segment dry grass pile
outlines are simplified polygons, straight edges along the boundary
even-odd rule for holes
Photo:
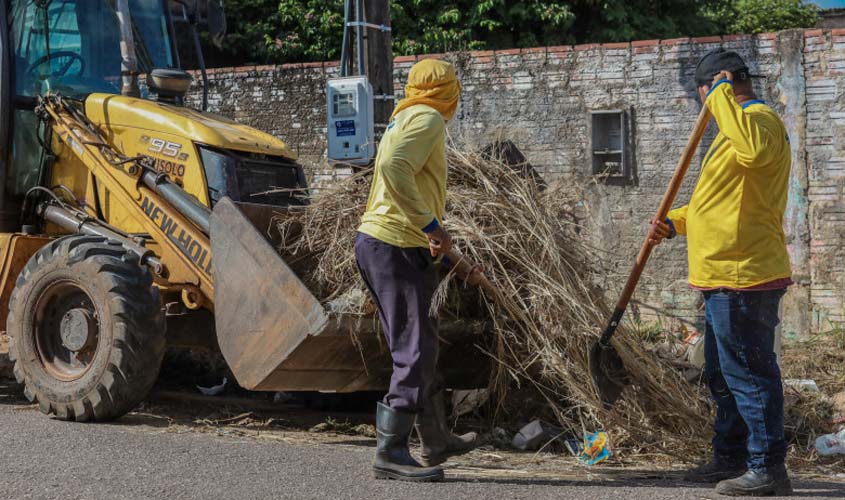
[[[450,150],[447,219],[444,223],[455,239],[455,247],[474,261],[484,263],[487,276],[502,293],[493,295],[465,287],[458,278],[444,280],[436,304],[440,318],[486,319],[492,326],[492,335],[477,342],[497,363],[491,385],[497,393],[498,417],[540,415],[544,410],[575,436],[586,430],[608,429],[616,450],[624,449],[630,454],[662,454],[685,460],[696,460],[707,453],[711,426],[711,408],[703,386],[686,382],[671,364],[659,359],[637,333],[622,327],[615,337],[615,344],[629,370],[632,384],[612,409],[603,409],[589,378],[588,352],[611,313],[597,284],[603,282],[604,271],[596,266],[596,251],[584,236],[585,228],[579,224],[584,197],[577,187],[553,185],[541,191],[531,176],[483,156]],[[302,211],[277,223],[284,237],[282,253],[314,293],[326,303],[337,303],[343,296],[360,294],[363,288],[354,263],[354,234],[367,200],[370,172],[365,171],[320,191]],[[830,426],[824,400],[806,395],[787,410],[787,430],[805,457],[813,438]],[[800,374],[803,379],[831,368],[821,361]],[[361,313],[362,301],[342,301],[351,313]],[[832,375],[837,387],[844,382]],[[527,401],[541,403],[529,409]],[[787,352],[785,364],[792,362]],[[795,360],[795,366],[808,366]]]
[[[452,279],[441,287],[441,317],[481,317],[490,320],[494,336],[478,342],[498,363],[493,384],[504,412],[508,410],[507,390],[515,387],[535,392],[565,428],[578,435],[584,430],[609,429],[615,445],[637,452],[668,452],[679,455],[701,451],[706,444],[709,408],[699,392],[642,346],[629,332],[621,328],[616,337],[616,345],[630,371],[632,385],[614,409],[604,410],[589,379],[588,352],[610,312],[597,286],[600,270],[594,267],[593,249],[587,245],[575,213],[582,198],[576,190],[553,186],[540,192],[534,181],[496,161],[452,150],[449,154],[450,175],[446,227],[454,235],[456,248],[486,267],[488,277],[502,293],[491,296],[477,290],[467,291],[459,279]],[[368,171],[319,192],[305,211],[278,223],[286,242],[282,251],[309,286],[326,303],[362,286],[354,262],[355,228],[364,209],[369,187]]]
[[[785,391],[785,429],[788,439],[795,444],[796,450],[808,452],[812,457],[813,443],[819,435],[834,432],[840,424],[835,423],[845,417],[845,345],[845,332],[841,331],[811,337],[803,341],[784,343],[781,359],[783,375],[786,380],[813,380],[817,384],[818,392],[801,391],[787,384]]]

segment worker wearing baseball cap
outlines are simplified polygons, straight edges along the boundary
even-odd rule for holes
[[[704,56],[696,67],[695,78],[700,98],[712,113],[719,130],[702,163],[700,177],[688,205],[670,211],[667,221],[652,221],[650,235],[653,245],[678,233],[687,237],[690,286],[703,292],[705,305],[705,377],[716,405],[713,460],[687,474],[688,481],[717,483],[716,492],[726,495],[789,495],[792,490],[785,466],[786,449],[781,375],[774,348],[780,301],[791,281],[791,268],[782,226],[787,197],[791,152],[784,124],[774,110],[755,96],[748,67],[737,53],[717,48]]]
[[[468,452],[475,447],[476,433],[454,436],[447,425],[444,394],[436,375],[438,351],[437,321],[430,314],[431,303],[439,281],[434,259],[450,252],[452,238],[442,225],[446,204],[447,165],[445,151],[445,126],[457,110],[461,88],[454,66],[446,61],[424,59],[410,69],[404,100],[398,103],[379,146],[366,209],[356,239],[355,250],[359,271],[378,308],[380,322],[393,362],[393,370],[388,393],[378,406],[376,418],[377,446],[374,468],[375,478],[417,481],[438,481],[445,475],[439,465],[448,457]],[[415,427],[420,437],[422,465],[409,454],[408,438]]]

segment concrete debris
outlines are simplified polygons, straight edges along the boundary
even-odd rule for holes
[[[202,395],[211,396],[215,396],[221,394],[225,388],[228,381],[225,376],[221,384],[210,387],[202,387],[198,385],[196,387]]]
[[[512,446],[517,449],[525,451],[535,451],[539,449],[547,443],[562,436],[562,429],[553,426],[539,420],[534,420],[520,429],[520,431],[512,438]]]

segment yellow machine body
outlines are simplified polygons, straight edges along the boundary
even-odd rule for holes
[[[200,144],[224,150],[283,157],[296,161],[296,155],[285,143],[276,137],[212,113],[203,113],[190,108],[160,103],[148,100],[109,94],[91,94],[85,100],[85,115],[101,132],[110,145],[127,156],[148,156],[153,160],[155,168],[169,177],[174,182],[205,205],[211,207],[208,192],[208,186],[196,145]],[[73,155],[60,153],[53,168],[52,185],[66,185],[93,210],[94,205],[93,187],[88,169]],[[136,220],[138,215],[135,208],[113,203],[109,192],[101,188],[100,199],[107,222],[128,232],[140,232],[142,225]]]
[[[184,11],[184,3],[173,0],[114,2],[103,0],[44,2],[10,1],[0,13],[0,41],[31,40],[0,53],[0,127],[10,127],[2,146],[6,161],[0,192],[0,318],[13,340],[11,355],[17,357],[15,370],[31,401],[38,400],[42,410],[64,419],[115,418],[145,396],[158,372],[165,340],[172,341],[171,317],[184,316],[189,330],[201,330],[213,340],[206,345],[220,350],[241,387],[253,390],[353,391],[386,389],[392,364],[373,318],[331,316],[280,256],[266,234],[273,217],[284,217],[293,206],[304,203],[296,194],[307,186],[295,153],[281,139],[229,119],[182,105],[191,77],[176,66],[173,11]],[[444,325],[441,333],[451,347],[441,354],[457,371],[442,374],[451,388],[483,387],[486,363],[472,346],[486,325]],[[139,98],[135,73],[121,69],[130,56],[117,50],[133,46],[137,37],[135,56],[144,61],[151,98]],[[145,300],[150,307],[136,319],[135,337],[126,334],[128,308],[115,319],[105,313]],[[129,6],[140,14],[127,25],[115,10]],[[112,259],[106,269],[71,271],[80,262],[93,265]],[[218,1],[199,0],[210,19]],[[86,289],[87,281],[101,283],[98,294]],[[94,245],[82,258],[74,245]],[[18,68],[9,79],[4,71],[13,63]],[[106,286],[102,280],[122,280],[127,283]],[[473,359],[478,370],[467,370],[466,360]],[[115,378],[110,369],[123,370],[124,376]],[[57,240],[71,232],[82,236]]]

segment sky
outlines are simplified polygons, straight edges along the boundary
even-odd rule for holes
[[[824,8],[845,8],[845,0],[812,0],[807,3],[814,3]]]

